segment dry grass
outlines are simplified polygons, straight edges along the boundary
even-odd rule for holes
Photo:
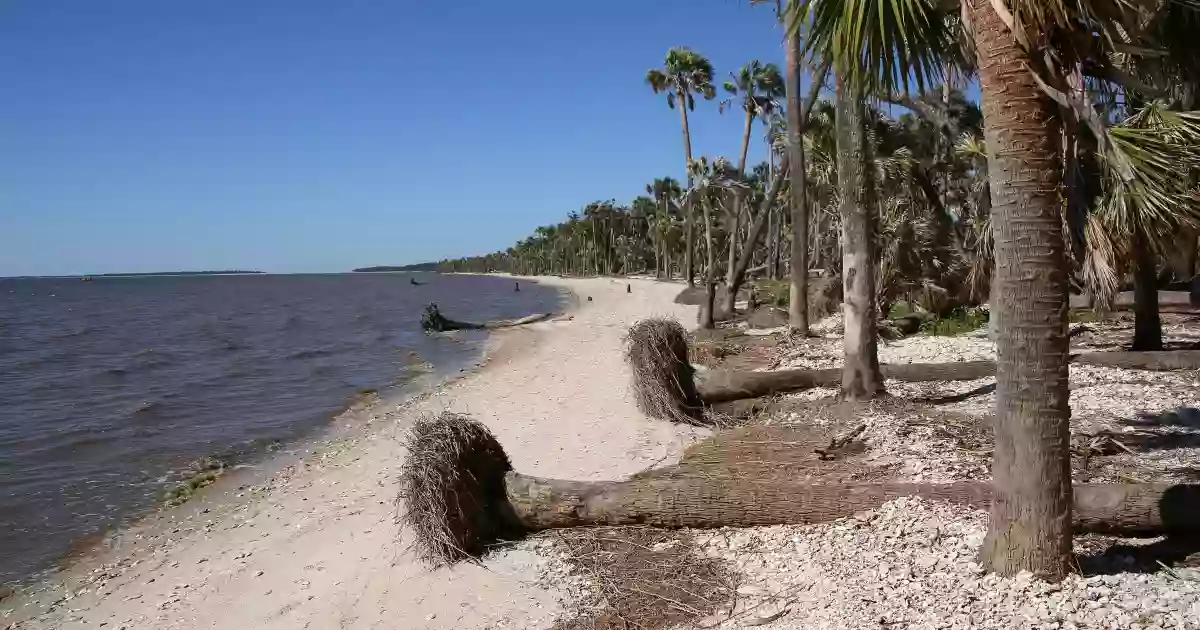
[[[626,358],[634,375],[632,385],[638,408],[652,417],[672,422],[706,426],[702,404],[694,384],[694,371],[688,359],[688,344],[683,327],[675,320],[657,318],[639,321],[631,327],[626,338]]]
[[[737,584],[734,575],[720,560],[703,556],[697,550],[686,532],[640,527],[606,527],[600,528],[555,530],[544,535],[561,547],[573,572],[589,583],[594,592],[581,615],[555,623],[554,630],[643,630],[686,627],[731,604],[736,594]]]
[[[490,544],[508,537],[518,529],[506,514],[505,474],[511,470],[511,465],[500,444],[485,426],[465,415],[444,412],[436,417],[418,419],[406,439],[407,456],[401,467],[399,500],[403,503],[400,520],[413,534],[412,549],[417,557],[430,565],[439,566],[476,558],[486,552]]]

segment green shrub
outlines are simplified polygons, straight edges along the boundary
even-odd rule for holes
[[[922,331],[933,336],[955,336],[965,333],[974,331],[987,324],[989,317],[988,309],[981,307],[964,308],[960,307],[953,310],[945,316],[931,320],[922,325]]]

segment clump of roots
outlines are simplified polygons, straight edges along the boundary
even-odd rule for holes
[[[405,442],[407,457],[401,467],[399,497],[403,504],[400,520],[414,535],[412,547],[417,557],[430,565],[439,566],[477,558],[487,551],[489,545],[518,533],[509,514],[505,488],[505,475],[512,467],[500,444],[485,426],[465,415],[444,412],[437,417],[423,418],[415,423]]]
[[[705,425],[703,406],[694,383],[694,371],[688,359],[688,346],[684,328],[676,320],[656,318],[636,322],[628,332],[626,358],[631,368],[633,377],[632,386],[638,408],[649,416],[667,421],[695,425]]]

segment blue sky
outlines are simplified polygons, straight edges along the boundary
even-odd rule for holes
[[[660,64],[668,47],[686,44],[711,57],[721,79],[750,59],[783,62],[779,29],[769,8],[738,0],[609,0],[589,3],[558,0],[419,2],[415,0],[8,0],[0,4],[0,225],[0,276],[192,269],[250,268],[281,272],[344,270],[363,265],[408,263],[498,250],[595,199],[630,200],[655,176],[684,176],[678,115],[644,84],[644,71]],[[734,156],[740,133],[739,116],[700,102],[692,126],[695,153]]]

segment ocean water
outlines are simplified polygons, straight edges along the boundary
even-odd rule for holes
[[[254,275],[72,279],[0,279],[0,559],[0,582],[25,578],[50,567],[76,542],[128,521],[152,507],[204,456],[235,462],[321,429],[366,387],[394,396],[417,374],[452,374],[474,363],[482,351],[486,332],[468,331],[429,336],[418,328],[424,304],[436,302],[447,317],[471,321],[517,317],[559,308],[559,293],[524,281],[517,293],[512,280],[488,277],[386,274]]]

